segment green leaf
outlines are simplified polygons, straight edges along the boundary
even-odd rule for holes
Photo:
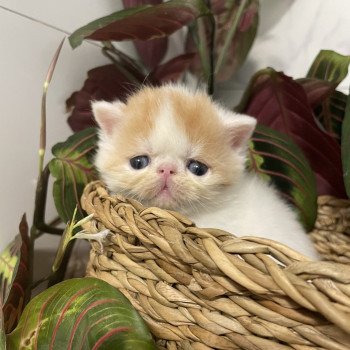
[[[265,126],[259,124],[256,129],[252,137],[249,153],[248,167],[265,180],[271,181],[281,193],[284,198],[289,202],[294,205],[297,210],[299,217],[305,228],[308,232],[313,227],[317,211],[317,203],[316,182],[314,174],[308,162],[299,148],[289,137],[277,131]]]
[[[0,256],[0,299],[3,306],[2,310],[3,314],[4,329],[6,333],[11,332],[17,324],[27,300],[27,295],[28,285],[30,280],[29,275],[28,263],[29,257],[29,246],[28,227],[25,214],[23,215],[19,227],[19,233],[15,238],[5,249]]]
[[[61,237],[56,253],[56,254],[52,267],[52,271],[54,272],[58,271],[58,270],[61,265],[68,245],[74,233],[74,227],[75,219],[77,212],[77,207],[76,207],[72,218],[70,222],[68,222]]]
[[[333,92],[320,101],[317,106],[312,105],[317,119],[325,131],[340,143],[341,129],[342,122],[345,111],[346,100],[346,96],[340,92],[335,90],[336,86],[347,76],[350,62],[350,56],[345,56],[329,50],[322,50],[318,55],[314,61],[307,75],[308,78],[316,78],[333,84]]]
[[[307,74],[307,78],[315,78],[331,82],[337,85],[347,76],[348,71],[348,67],[350,63],[350,56],[344,56],[340,54],[330,50],[322,50],[318,55],[312,64]]]
[[[347,195],[350,199],[350,94],[347,98],[346,109],[344,118],[342,126],[341,148],[342,156],[343,172],[344,182],[345,186]]]
[[[89,39],[102,41],[113,40],[111,41],[134,40],[148,40],[168,36],[185,25],[187,25],[198,17],[210,14],[210,12],[202,0],[171,0],[164,3],[156,5],[144,5],[122,10],[102,18],[100,18],[75,31],[69,38],[71,46],[75,48],[81,44],[84,39]]]
[[[126,349],[130,350],[139,349],[149,350],[156,349],[152,337],[142,319],[124,295],[106,282],[93,278],[77,278],[62,282],[46,290],[31,300],[25,309],[18,325],[14,331],[7,336],[8,350],[29,349],[63,349],[67,350],[78,349],[84,349],[88,350],[95,349]]]
[[[314,110],[315,115],[317,119],[321,124],[324,130],[330,135],[334,138],[340,143],[341,136],[342,132],[342,125],[346,107],[347,101],[347,96],[341,92],[335,90],[332,94],[317,106]]]
[[[339,91],[335,90],[336,86],[335,84],[330,82],[313,78],[304,78],[296,80],[304,89],[310,105],[313,109],[316,118],[319,122],[319,126],[326,132],[340,143],[342,122],[344,117],[347,96]]]
[[[61,265],[68,246],[71,240],[76,238],[80,238],[82,235],[76,236],[86,231],[81,231],[76,233],[76,229],[85,223],[91,220],[93,216],[93,213],[77,222],[75,220],[77,212],[77,207],[73,214],[73,216],[70,222],[68,222],[61,237],[56,253],[56,255],[52,267],[52,271],[54,272],[58,271]],[[100,233],[94,233],[92,239],[101,240],[102,238]]]
[[[53,193],[55,205],[59,215],[64,222],[68,222],[72,218],[75,208],[78,207],[77,218],[79,221],[83,216],[83,212],[80,205],[80,198],[83,190],[86,184],[96,178],[95,171],[91,159],[96,145],[97,137],[96,129],[92,128],[88,128],[69,137],[65,142],[56,144],[51,151],[55,157],[50,161],[49,166],[50,172],[56,179],[53,186]]]

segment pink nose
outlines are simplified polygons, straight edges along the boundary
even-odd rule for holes
[[[158,173],[161,175],[162,175],[167,178],[168,177],[171,175],[177,174],[176,173],[176,167],[174,165],[170,164],[163,164],[165,165],[161,165],[158,169]]]

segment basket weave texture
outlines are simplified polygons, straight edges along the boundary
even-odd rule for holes
[[[93,182],[86,187],[82,199],[82,205],[88,214],[94,213],[94,219],[85,225],[85,229],[94,233],[108,228],[111,233],[103,245],[96,241],[91,241],[92,247],[87,274],[105,280],[120,290],[140,313],[150,328],[160,349],[245,349],[254,350],[295,349],[300,350],[317,349],[350,350],[350,265],[323,261],[312,261],[295,251],[277,242],[262,238],[252,237],[238,238],[221,230],[197,228],[190,220],[177,213],[156,208],[148,208],[135,201],[116,195],[110,196],[101,182]]]
[[[318,199],[318,214],[314,229],[310,235],[316,248],[325,260],[333,261],[350,264],[350,200],[343,200],[330,196],[320,196]]]

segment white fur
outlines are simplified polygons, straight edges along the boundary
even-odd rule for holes
[[[246,174],[242,177],[240,182],[226,190],[222,205],[218,207],[214,207],[209,210],[198,213],[192,215],[191,219],[200,227],[218,228],[232,233],[238,236],[260,236],[283,243],[311,258],[319,259],[310,239],[298,221],[295,212],[286,204],[282,200],[274,189],[261,180],[255,174]]]

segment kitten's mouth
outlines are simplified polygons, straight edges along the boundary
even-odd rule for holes
[[[171,191],[169,187],[165,184],[161,189],[157,195],[157,196],[166,197],[171,197]]]

